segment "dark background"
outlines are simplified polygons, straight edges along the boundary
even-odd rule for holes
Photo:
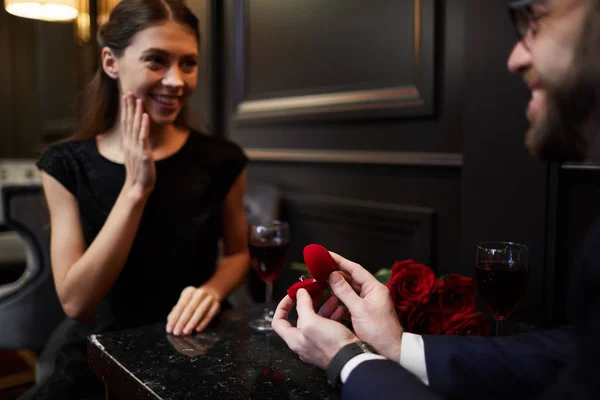
[[[291,222],[293,243],[290,261],[300,261],[303,246],[315,241],[374,270],[391,266],[396,259],[411,258],[431,265],[438,274],[454,272],[473,276],[476,247],[479,241],[508,240],[530,245],[531,277],[526,297],[512,318],[538,325],[555,325],[567,321],[567,289],[571,278],[578,241],[593,220],[600,195],[598,169],[585,164],[549,165],[535,161],[522,146],[527,124],[524,113],[530,94],[522,82],[507,71],[506,60],[516,39],[503,0],[208,0],[188,1],[200,19],[203,36],[199,91],[191,101],[197,117],[203,116],[214,132],[240,143],[250,158],[249,181],[274,183],[282,192],[283,217]],[[93,45],[75,43],[73,24],[45,23],[16,18],[0,10],[0,158],[36,158],[43,144],[74,130],[79,95],[93,68]],[[287,270],[276,286],[277,298],[300,275],[296,271]]]

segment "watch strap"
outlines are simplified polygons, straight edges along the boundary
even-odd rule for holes
[[[361,354],[368,353],[378,354],[376,350],[372,346],[365,342],[358,341],[346,345],[340,349],[332,359],[327,367],[326,372],[329,383],[335,386],[340,384],[341,371],[348,361]]]

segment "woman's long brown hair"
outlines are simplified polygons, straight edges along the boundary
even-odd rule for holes
[[[182,0],[122,0],[111,12],[108,22],[101,27],[97,35],[97,40],[100,48],[109,47],[116,57],[121,57],[124,51],[131,43],[135,35],[139,32],[154,25],[167,21],[174,21],[190,28],[200,44],[200,36],[197,18]],[[70,139],[77,140],[84,140],[92,138],[112,127],[116,121],[118,113],[120,95],[117,81],[111,78],[104,72],[103,68],[99,66],[87,88],[83,102],[78,129]],[[189,128],[186,118],[188,112],[184,106],[174,124],[185,128]]]

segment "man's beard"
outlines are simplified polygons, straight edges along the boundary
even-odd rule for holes
[[[589,158],[600,160],[599,141],[597,135],[600,131],[600,110],[597,103],[597,86],[600,81],[590,82],[588,78],[579,74],[570,74],[558,84],[548,89],[546,113],[545,117],[536,125],[531,127],[527,134],[526,144],[531,154],[543,161],[556,162],[582,161]]]
[[[532,154],[545,161],[580,161],[586,159],[600,164],[600,69],[598,62],[600,55],[600,0],[596,0],[592,5],[577,45],[575,58],[572,67],[564,77],[548,88],[546,114],[544,120],[540,122],[539,126],[532,127],[527,138],[527,145]]]

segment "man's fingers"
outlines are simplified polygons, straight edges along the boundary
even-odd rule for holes
[[[330,317],[330,319],[337,322],[341,322],[344,319],[349,319],[350,316],[348,310],[345,306],[337,306],[335,310],[333,312]]]
[[[289,314],[294,306],[294,302],[287,294],[281,301],[278,305],[276,309],[273,317],[273,321],[279,320],[283,320],[287,321]]]
[[[300,341],[301,335],[298,329],[292,326],[288,319],[289,314],[293,308],[294,302],[287,294],[277,307],[273,317],[272,326],[275,331],[286,343],[291,348],[295,348]]]
[[[298,314],[299,320],[301,319],[308,318],[315,315],[314,307],[312,299],[309,294],[305,289],[302,288],[297,291],[296,297],[296,307]]]
[[[335,311],[338,305],[339,301],[336,296],[332,296],[327,299],[327,300],[321,307],[318,312],[318,316],[319,315],[325,318],[331,318],[332,313]]]
[[[330,286],[332,291],[336,297],[344,303],[349,310],[352,315],[358,312],[358,308],[361,304],[363,300],[354,290],[350,284],[344,279],[342,275],[335,271],[330,274],[329,281]]]
[[[357,283],[353,281],[351,276],[347,273],[342,271],[336,271],[341,274],[344,278],[352,287],[356,293],[360,295],[361,291],[361,286]]]
[[[337,264],[341,271],[345,272],[351,276],[353,282],[357,284],[361,287],[366,284],[371,285],[375,283],[379,283],[375,277],[360,265],[345,258],[331,251],[330,253],[336,264]]]

